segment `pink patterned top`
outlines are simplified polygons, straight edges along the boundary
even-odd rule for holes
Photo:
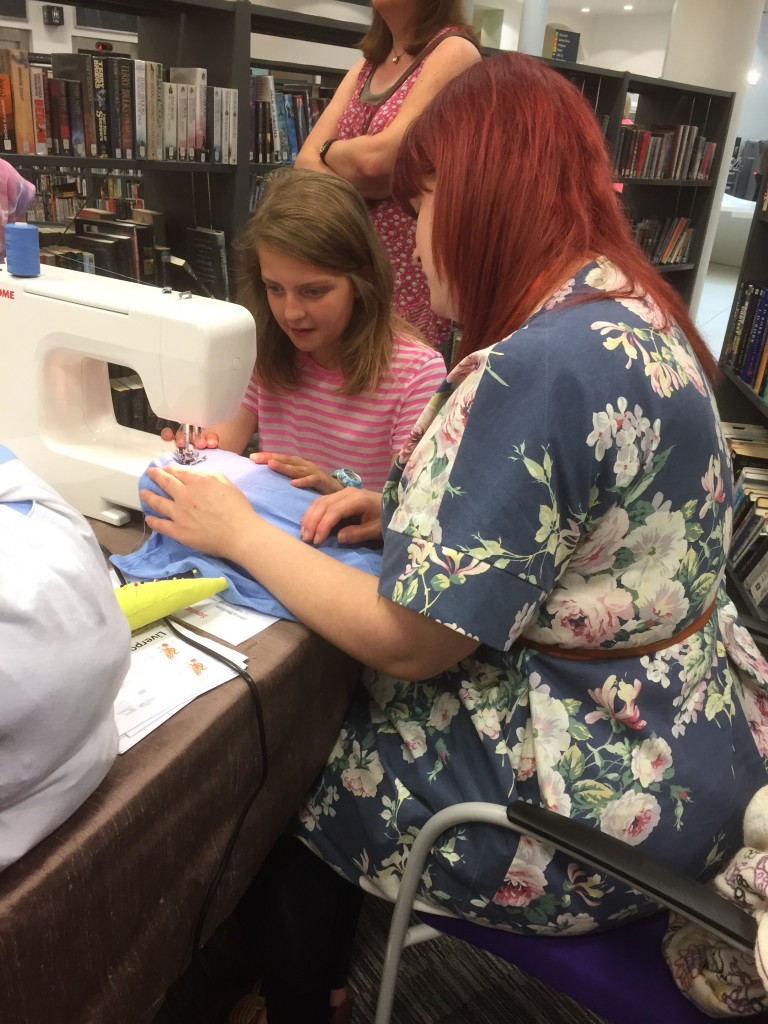
[[[412,256],[415,245],[415,218],[405,211],[391,198],[369,201],[369,211],[376,231],[390,259],[394,280],[394,307],[399,314],[422,333],[431,345],[440,346],[447,342],[451,331],[451,322],[436,315],[431,310],[428,284],[421,268],[412,264]],[[403,83],[393,91],[372,95],[367,87],[376,66],[370,61],[366,61],[361,69],[353,97],[339,118],[337,133],[339,139],[348,139],[380,133],[396,116],[405,98],[421,72],[426,55]],[[454,30],[449,26],[439,32],[434,38]]]

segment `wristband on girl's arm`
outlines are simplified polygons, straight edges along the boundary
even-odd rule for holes
[[[336,479],[344,488],[349,486],[359,488],[363,488],[363,482],[360,476],[355,472],[348,468],[342,467],[330,473],[331,478]]]

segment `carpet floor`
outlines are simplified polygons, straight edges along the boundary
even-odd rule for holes
[[[405,950],[402,958],[393,1013],[393,1024],[601,1024],[603,1020],[493,955],[447,936]],[[242,931],[234,918],[225,923],[207,944],[196,964],[173,986],[153,1024],[227,1024],[230,1007],[252,986],[252,969]],[[352,964],[349,985],[354,1007],[352,1024],[372,1024],[391,909],[390,904],[369,897],[364,908]]]

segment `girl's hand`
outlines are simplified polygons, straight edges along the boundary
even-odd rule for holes
[[[259,452],[251,454],[250,458],[259,465],[266,465],[272,470],[290,478],[293,486],[316,490],[321,494],[328,495],[342,489],[342,485],[328,474],[311,462],[298,456],[289,456],[276,453]]]
[[[219,447],[219,437],[218,433],[209,429],[201,428],[193,434],[190,434],[190,440],[196,449],[214,449]],[[161,438],[166,441],[175,441],[176,446],[180,448],[184,447],[184,441],[183,432],[180,428],[175,435],[170,427],[164,427],[161,431]]]
[[[256,516],[248,500],[239,489],[221,474],[207,474],[169,465],[165,470],[155,467],[148,467],[148,476],[169,495],[165,497],[148,490],[140,490],[141,499],[159,516],[147,515],[146,522],[150,528],[183,544],[202,552],[240,562],[238,555],[246,541],[246,535]]]
[[[316,545],[323,542],[341,521],[352,518],[360,520],[358,524],[344,526],[338,531],[337,538],[340,543],[358,544],[382,539],[381,512],[382,495],[378,492],[350,487],[346,487],[335,493],[317,499],[309,507],[301,520],[301,538]]]

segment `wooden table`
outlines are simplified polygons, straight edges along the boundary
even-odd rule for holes
[[[257,786],[263,767],[253,700],[244,681],[236,679],[200,697],[119,758],[99,788],[67,822],[0,876],[0,1022],[8,1024],[150,1024],[168,988],[190,962],[198,913],[239,815]],[[360,665],[300,625],[282,620],[239,647],[249,656],[248,670],[258,686],[263,706],[268,752],[268,779],[247,817],[207,917],[204,939],[226,918],[248,886],[267,851],[298,806],[333,745],[359,674]],[[124,553],[136,543],[133,529],[93,524],[99,540],[114,552]]]

